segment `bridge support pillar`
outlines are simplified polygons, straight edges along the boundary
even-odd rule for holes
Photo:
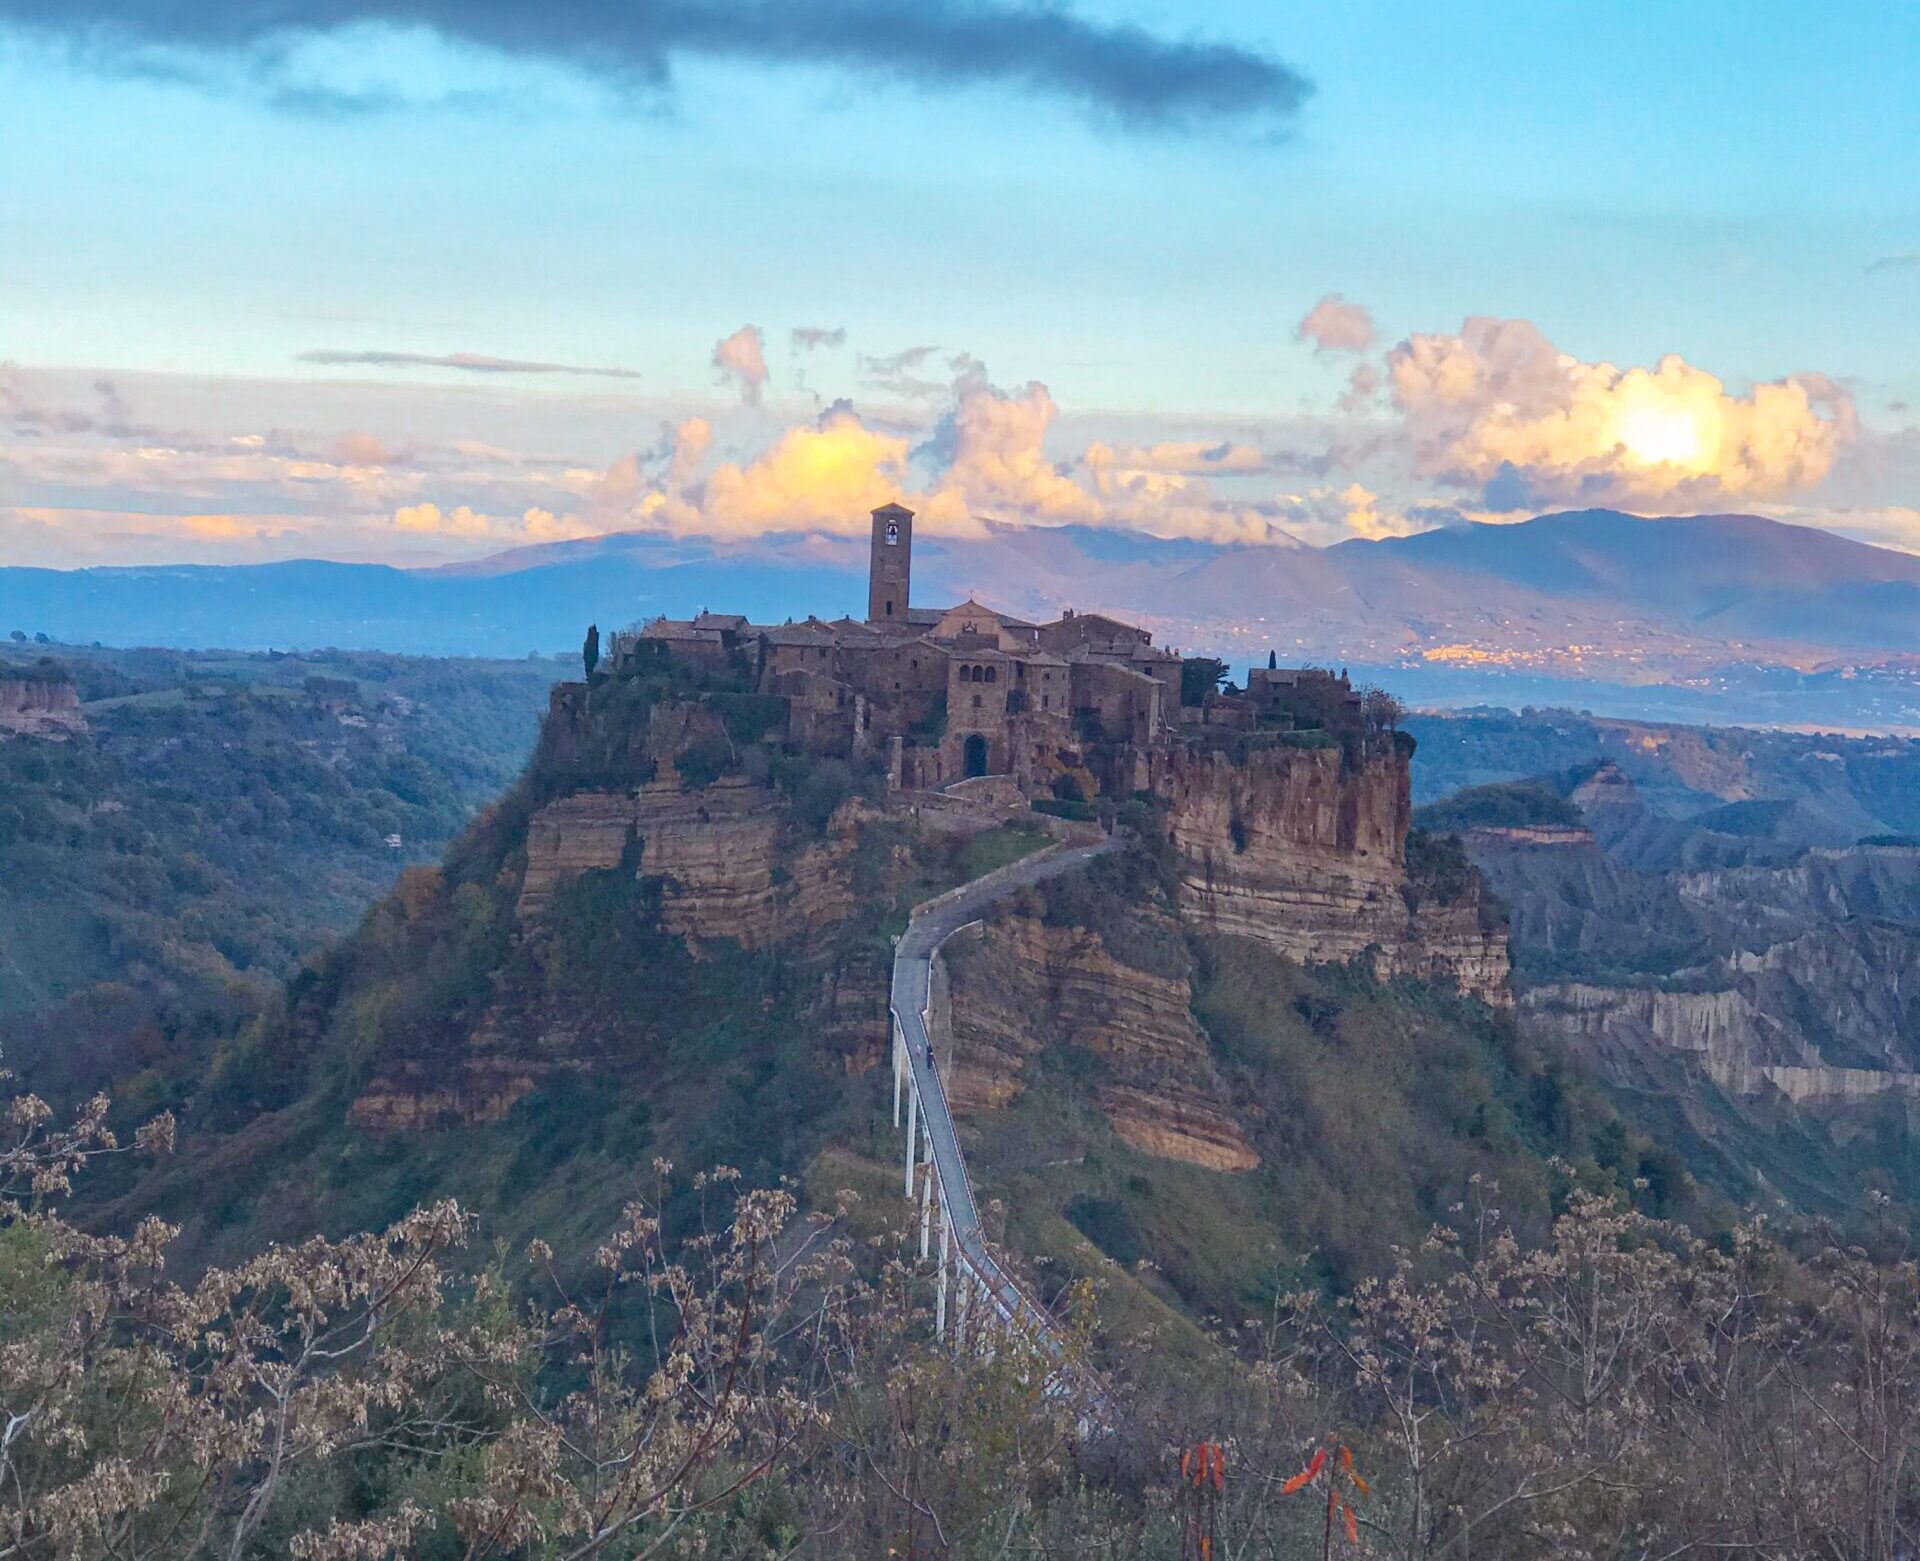
[[[930,1133],[923,1136],[925,1149],[921,1198],[919,1249],[920,1260],[924,1261],[928,1258],[930,1247],[930,1227],[933,1196],[934,1171],[932,1138]]]
[[[907,1118],[906,1157],[904,1179],[904,1189],[906,1197],[911,1200],[914,1194],[913,1180],[916,1157],[917,1091],[909,1078],[907,1090]]]
[[[899,1024],[895,1019],[891,1024],[892,1042],[891,1051],[893,1075],[893,1123],[897,1130],[901,1124],[902,1089],[905,1080],[906,1060],[904,1044]]]
[[[944,1339],[946,1331],[948,1274],[951,1235],[950,1222],[945,1202],[941,1199],[939,1262],[936,1297],[936,1339]]]

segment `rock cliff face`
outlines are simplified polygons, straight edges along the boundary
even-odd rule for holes
[[[1003,1108],[1025,1088],[1026,1067],[1045,1048],[1080,1045],[1102,1060],[1104,1076],[1094,1084],[1094,1098],[1120,1138],[1142,1152],[1222,1171],[1248,1171],[1260,1163],[1233,1112],[1191,1010],[1191,987],[1187,977],[1146,972],[1117,960],[1097,934],[1082,928],[1051,926],[1033,917],[1009,914],[992,921],[977,944],[953,955],[950,1098],[959,1115]]]
[[[75,687],[67,681],[0,676],[0,735],[64,736],[87,729]]]
[[[1778,1091],[1797,1103],[1843,1103],[1889,1092],[1920,1097],[1920,941],[1902,928],[1856,924],[1818,929],[1760,951],[1735,954],[1679,973],[1680,989],[1564,983],[1536,986],[1524,992],[1520,1009],[1530,1027],[1588,1051],[1615,1077],[1628,1078],[1661,1052],[1688,1053],[1720,1087],[1737,1096]]]
[[[1449,902],[1409,892],[1404,850],[1411,816],[1408,761],[1397,753],[1374,755],[1349,772],[1336,750],[1277,749],[1259,752],[1236,764],[1223,754],[1176,750],[1154,759],[1153,790],[1166,802],[1172,842],[1180,857],[1184,911],[1208,930],[1252,938],[1295,960],[1341,962],[1368,954],[1382,976],[1405,974],[1450,985],[1498,1006],[1509,1002],[1505,932],[1484,913],[1478,881],[1469,881]]]
[[[586,870],[615,868],[629,859],[638,875],[661,878],[663,924],[693,939],[734,938],[750,949],[782,941],[808,928],[844,919],[853,910],[852,890],[844,867],[856,844],[852,818],[839,819],[825,841],[792,846],[785,807],[774,791],[736,778],[725,778],[696,791],[683,791],[677,780],[657,780],[631,792],[587,791],[560,798],[536,812],[528,829],[526,870],[519,903],[522,920],[537,916],[550,902],[556,887]]]
[[[1630,794],[1617,785],[1596,788],[1587,805],[1609,810],[1595,825],[1599,840],[1521,841],[1508,832],[1476,831],[1466,839],[1470,855],[1513,910],[1513,941],[1521,969],[1520,1017],[1536,1036],[1586,1052],[1617,1082],[1647,1085],[1662,1059],[1681,1056],[1733,1097],[1784,1096],[1798,1105],[1837,1106],[1888,1093],[1920,1097],[1920,849],[1895,845],[1803,850],[1782,866],[1731,865],[1702,871],[1642,864],[1696,861],[1712,853],[1692,840],[1685,822],[1642,820]],[[1657,855],[1643,849],[1657,826],[1666,836]]]

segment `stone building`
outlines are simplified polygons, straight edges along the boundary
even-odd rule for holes
[[[896,784],[925,789],[976,776],[1007,776],[1034,796],[1046,793],[1059,773],[1078,766],[1086,744],[1123,745],[1143,751],[1167,739],[1180,721],[1180,657],[1153,645],[1150,632],[1102,614],[1065,612],[1054,622],[1034,624],[972,599],[944,608],[915,608],[910,600],[914,512],[895,502],[872,511],[867,617],[758,626],[737,615],[703,612],[689,620],[654,619],[636,632],[615,636],[611,662],[616,674],[653,653],[716,671],[733,665],[751,677],[755,690],[788,700],[788,741],[814,752],[886,755]]]

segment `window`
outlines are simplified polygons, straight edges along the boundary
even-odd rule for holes
[[[899,529],[897,521],[889,520],[885,527],[885,540],[887,545],[892,546],[897,545],[899,541]]]
[[[1046,709],[1050,708],[1050,696],[1043,694],[1042,699],[1042,708]]]
[[[893,604],[891,600],[888,600],[885,605],[886,616],[892,616],[893,612]]]
[[[996,680],[996,669],[992,667],[988,667],[984,669],[985,681],[993,684]]]
[[[972,697],[972,708],[979,709],[982,707],[982,696],[976,693]]]

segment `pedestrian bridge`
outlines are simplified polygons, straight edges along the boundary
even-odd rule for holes
[[[945,939],[974,922],[988,905],[1009,893],[1071,871],[1119,848],[1119,840],[1110,838],[1093,845],[1055,845],[917,906],[896,947],[891,990],[894,1125],[905,1132],[904,1191],[918,1209],[921,1259],[937,1258],[934,1325],[938,1338],[952,1338],[954,1349],[989,1348],[995,1330],[1015,1330],[1053,1360],[1062,1373],[1072,1372],[1055,1320],[997,1262],[985,1241],[974,1196],[929,1035],[933,961]]]

